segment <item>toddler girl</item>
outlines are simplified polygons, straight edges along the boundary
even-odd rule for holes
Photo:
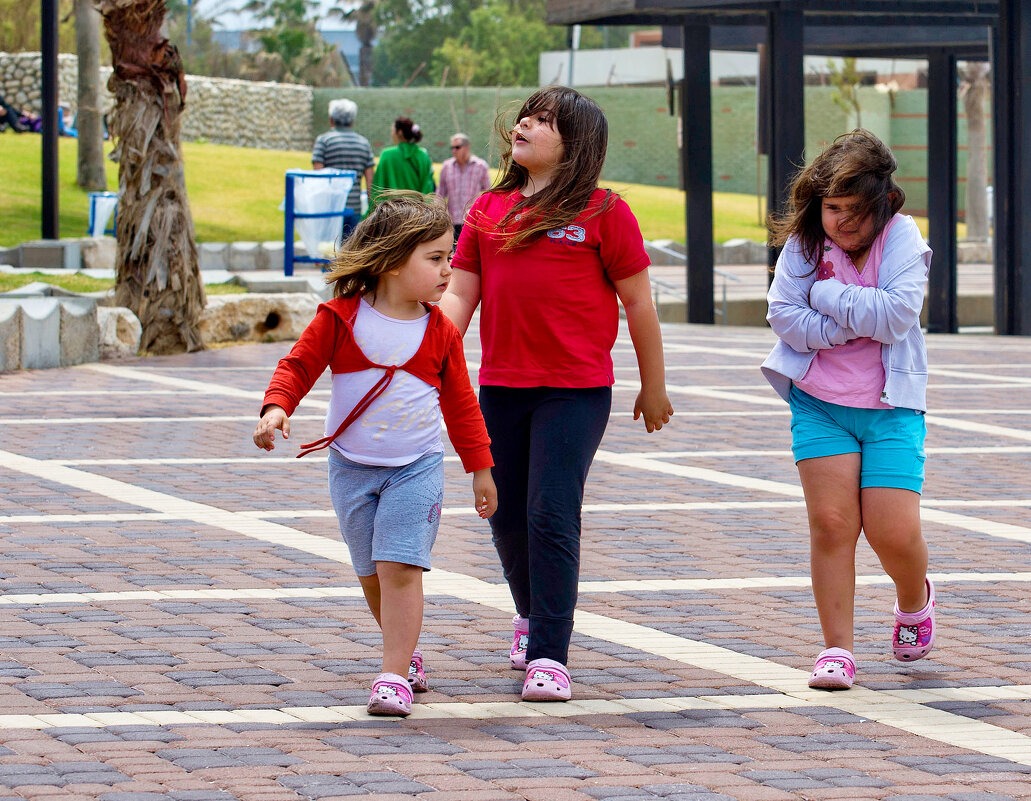
[[[289,438],[289,417],[328,365],[333,375],[325,438],[304,446],[299,456],[329,446],[329,488],[340,527],[369,607],[383,633],[383,671],[374,681],[367,711],[373,714],[405,716],[411,712],[412,691],[425,691],[428,685],[417,645],[423,611],[422,572],[430,568],[430,553],[439,525],[443,491],[441,414],[466,471],[473,473],[474,505],[482,518],[491,517],[497,505],[488,438],[467,371],[459,331],[431,302],[441,299],[451,276],[452,224],[442,200],[410,192],[388,193],[344,244],[326,281],[335,283],[335,298],[322,305],[289,354],[279,362],[264,398],[260,420],[252,438],[259,448],[273,450],[276,428]]]

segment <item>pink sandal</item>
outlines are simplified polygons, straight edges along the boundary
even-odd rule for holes
[[[374,715],[406,716],[410,714],[413,700],[412,691],[406,678],[394,673],[383,673],[375,678],[367,708],[368,713]]]
[[[901,661],[914,661],[924,657],[932,650],[935,638],[935,591],[931,580],[927,577],[926,582],[928,598],[925,608],[913,613],[901,612],[896,599],[894,610],[895,623],[892,640],[893,657]]]
[[[526,618],[516,615],[513,619],[513,639],[510,654],[510,662],[513,669],[522,670],[526,670],[527,665],[526,660],[526,652],[528,647],[529,633],[529,622]]]
[[[562,701],[569,700],[571,696],[570,676],[566,667],[553,659],[535,659],[527,665],[526,674],[521,696],[523,701]]]
[[[817,657],[813,671],[808,681],[808,687],[819,689],[848,689],[852,687],[856,670],[854,655],[844,648],[832,647],[821,652]]]
[[[407,679],[409,684],[414,692],[428,692],[428,682],[423,665],[423,658],[420,649],[416,648],[411,659]]]

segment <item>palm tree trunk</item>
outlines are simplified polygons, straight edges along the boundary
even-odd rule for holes
[[[142,324],[141,351],[162,354],[203,349],[197,321],[206,301],[199,270],[193,225],[185,188],[180,143],[180,119],[187,91],[179,52],[160,33],[166,10],[164,0],[95,0],[105,22],[105,35],[112,51],[113,73],[107,85],[117,103],[109,121],[109,131],[117,145],[111,157],[119,162],[119,204],[117,224],[116,302],[133,310]]]
[[[966,87],[963,97],[964,110],[966,117],[968,142],[965,205],[965,219],[967,226],[967,238],[973,240],[986,240],[989,234],[987,200],[987,128],[983,104],[989,87],[989,66],[981,62],[968,62],[964,76]]]
[[[89,190],[106,190],[107,184],[104,161],[100,82],[100,16],[91,0],[75,0],[75,20],[78,61],[78,92],[77,103],[78,159],[77,182],[80,187]]]

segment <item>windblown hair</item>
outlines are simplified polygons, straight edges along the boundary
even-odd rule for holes
[[[401,116],[395,119],[394,124],[394,128],[406,142],[413,143],[417,143],[422,140],[423,135],[419,126],[413,122],[410,118]]]
[[[381,193],[373,211],[357,225],[349,238],[344,241],[333,262],[332,268],[326,277],[327,284],[335,283],[334,293],[335,297],[351,297],[357,294],[376,293],[380,275],[404,265],[416,247],[421,244],[436,239],[453,230],[446,203],[442,197],[405,190],[392,190]]]
[[[512,121],[504,111],[497,118],[495,126],[505,148],[500,161],[501,178],[491,191],[503,193],[521,189],[528,183],[529,172],[512,158],[513,128],[525,117],[545,112],[552,117],[563,144],[564,156],[547,187],[533,195],[519,201],[498,223],[493,232],[505,237],[501,250],[512,250],[521,247],[547,231],[570,224],[586,209],[597,186],[607,150],[608,126],[606,116],[594,101],[567,87],[551,86],[537,91],[526,100]],[[611,191],[591,216],[601,213],[608,207],[614,197]],[[525,224],[514,225],[518,218],[530,218]],[[476,226],[479,221],[466,221]]]
[[[797,236],[803,257],[815,268],[822,254],[826,235],[822,225],[822,199],[856,195],[857,201],[849,218],[858,222],[872,215],[874,239],[905,203],[905,193],[892,177],[897,168],[897,162],[890,149],[868,130],[857,129],[840,136],[811,163],[797,174],[791,185],[787,210],[781,215],[770,214],[766,222],[769,232],[768,244],[773,247],[783,246],[791,235]]]

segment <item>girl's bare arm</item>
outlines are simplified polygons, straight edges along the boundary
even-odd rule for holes
[[[442,311],[456,326],[464,337],[473,314],[480,301],[480,275],[465,270],[456,269],[451,279],[449,287],[438,304]]]
[[[661,333],[656,311],[652,301],[649,275],[646,269],[631,277],[614,282],[617,294],[624,307],[631,337],[636,352],[642,387],[635,404],[634,420],[643,416],[647,432],[661,429],[674,412],[666,391],[664,362]]]

